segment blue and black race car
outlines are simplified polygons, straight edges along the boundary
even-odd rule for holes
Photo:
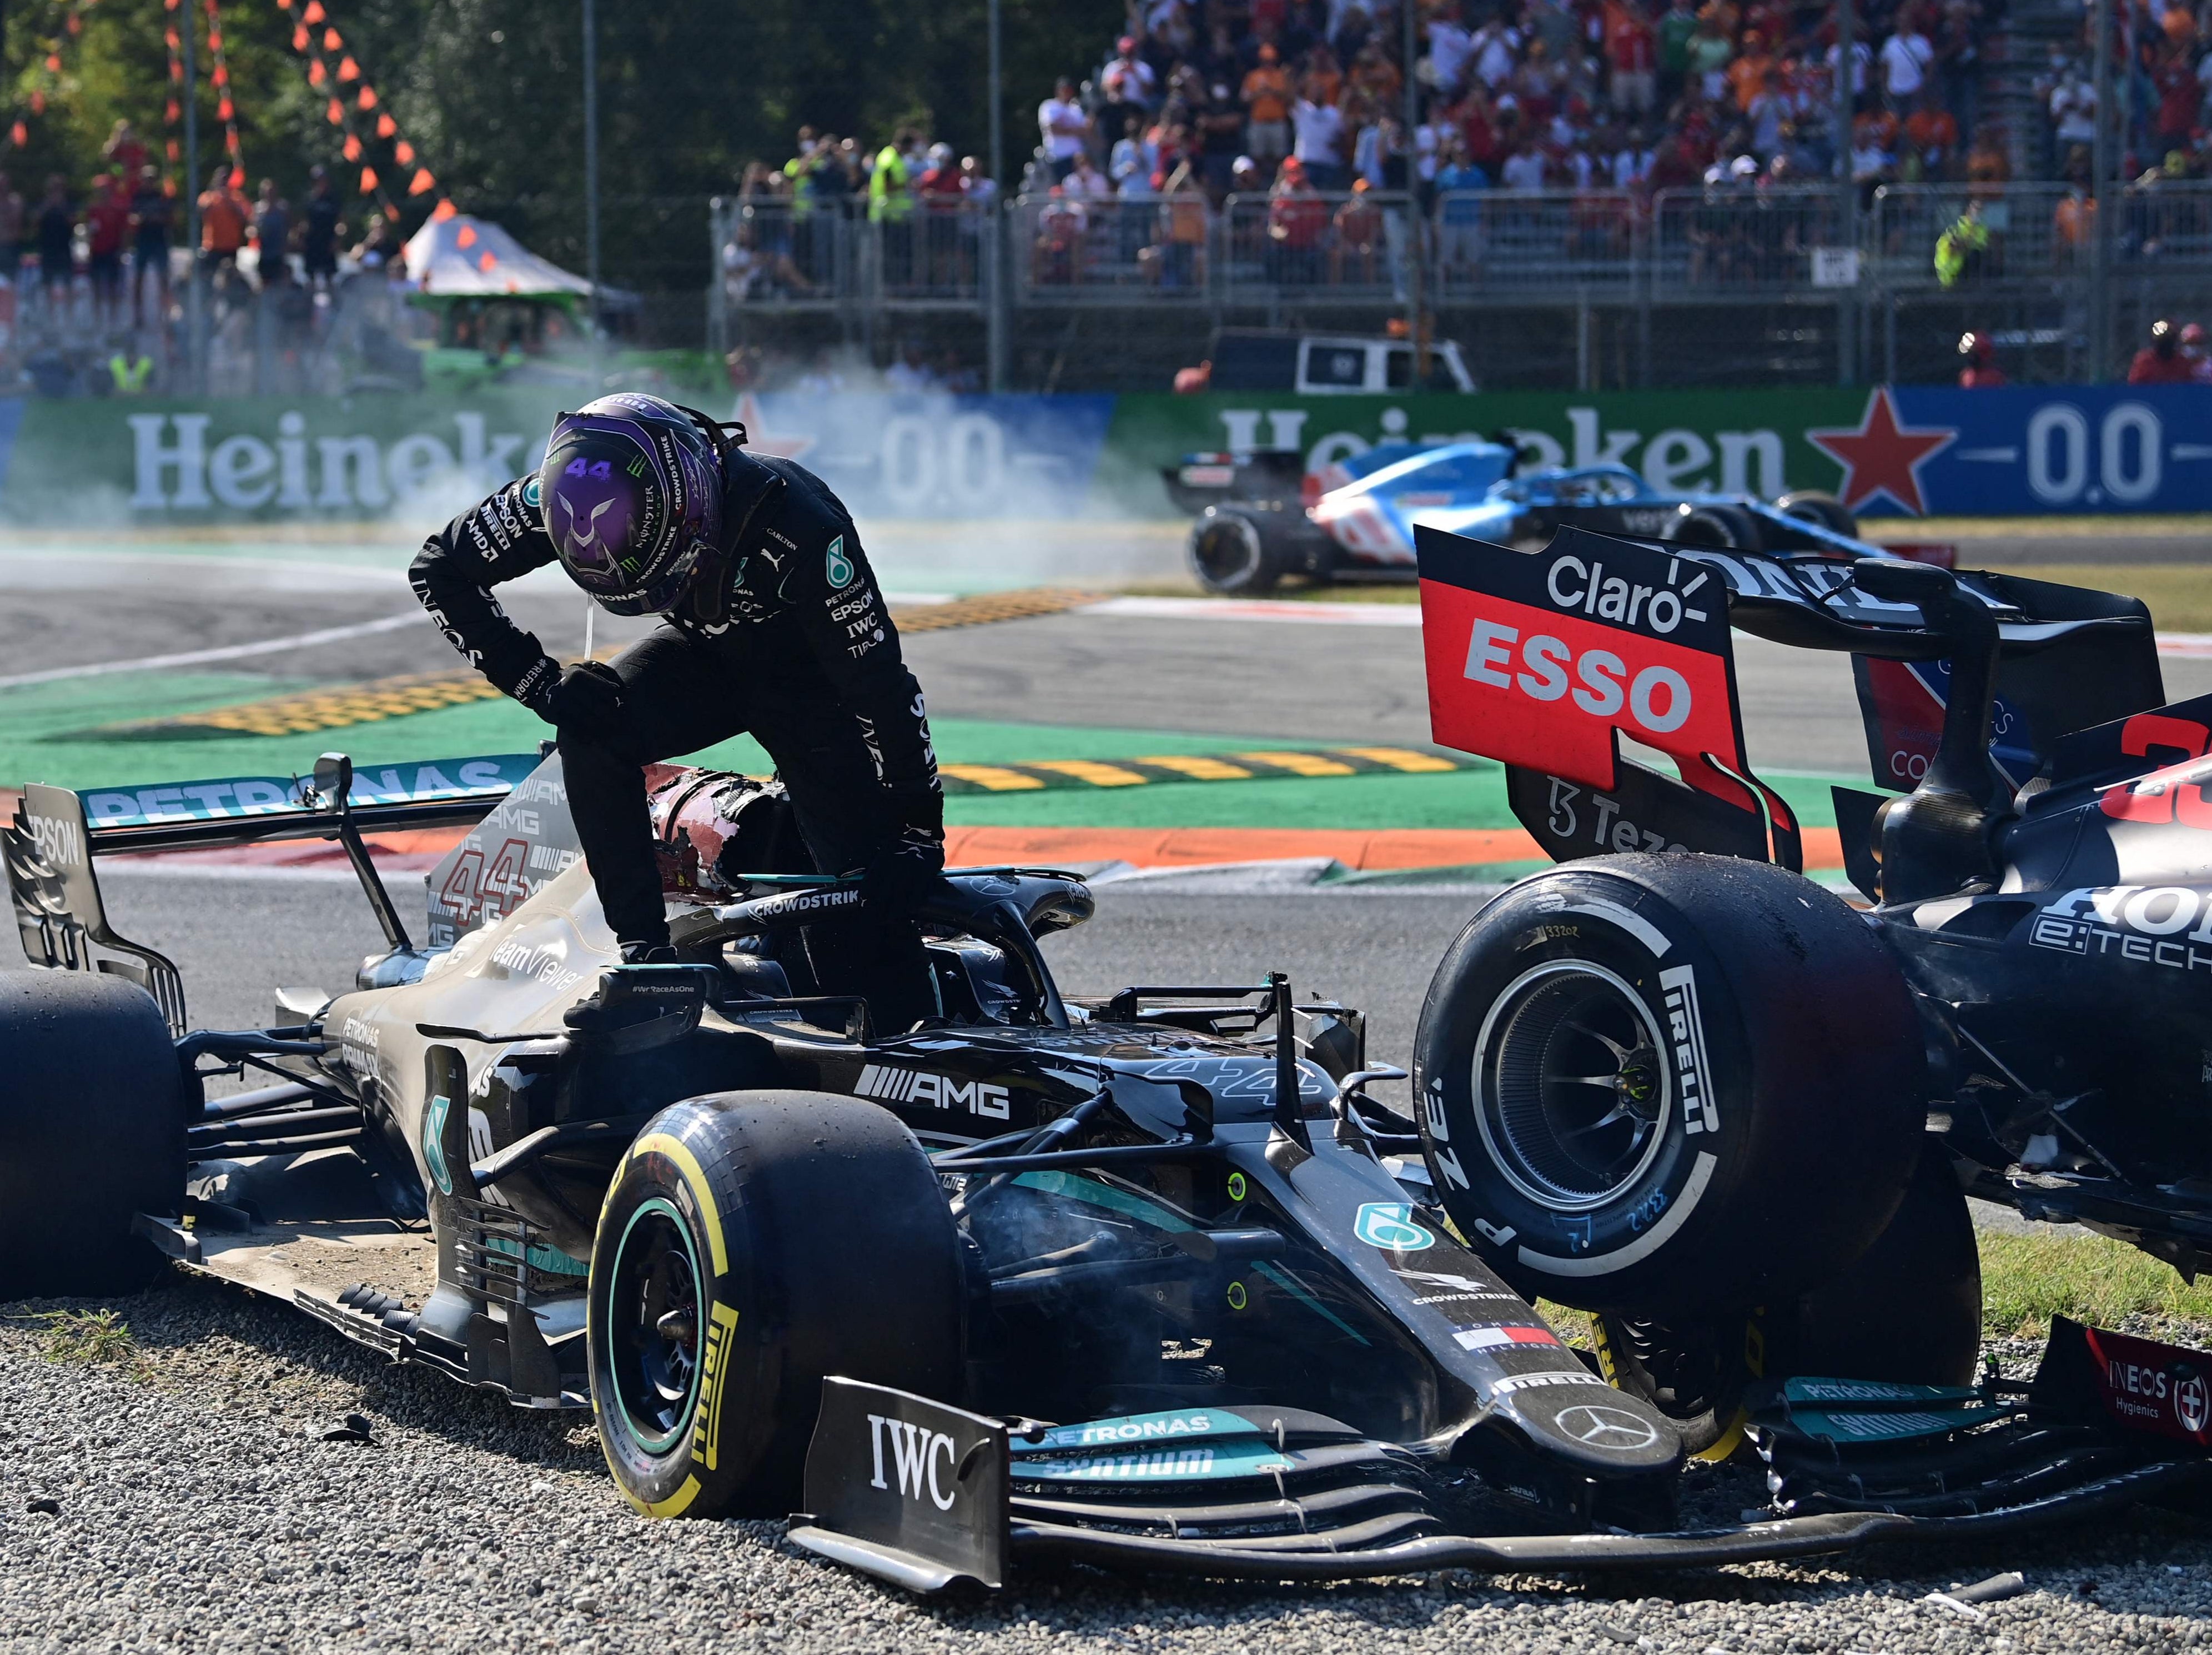
[[[1750,495],[1661,490],[1621,464],[1520,472],[1516,449],[1502,441],[1474,441],[1436,444],[1386,443],[1310,474],[1295,452],[1191,454],[1164,475],[1171,498],[1197,516],[1188,543],[1188,565],[1203,588],[1219,594],[1253,595],[1268,591],[1290,575],[1319,581],[1414,578],[1414,530],[1417,524],[1496,543],[1537,547],[1562,526],[1732,550],[1760,551],[1814,551],[1878,556],[1880,549],[1859,541],[1856,518],[1834,496],[1794,490],[1770,502]]]

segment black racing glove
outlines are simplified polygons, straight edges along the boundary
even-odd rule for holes
[[[623,683],[611,666],[598,662],[580,662],[562,671],[547,657],[532,668],[519,688],[518,697],[534,713],[559,729],[574,730],[587,735],[609,736],[619,731]]]
[[[945,862],[941,843],[909,833],[890,842],[877,852],[863,870],[861,886],[864,903],[871,912],[880,916],[909,914],[939,883]]]

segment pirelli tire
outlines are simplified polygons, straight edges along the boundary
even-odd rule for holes
[[[794,1509],[825,1377],[835,1374],[940,1397],[957,1397],[964,1368],[966,1298],[958,1241],[945,1194],[917,1141],[887,1110],[851,1098],[805,1092],[761,1091],[695,1097],[663,1110],[635,1139],[612,1177],[597,1228],[588,1284],[586,1351],[594,1414],[605,1459],[621,1492],[649,1517],[781,1516]]]
[[[1692,1455],[1717,1462],[1740,1446],[1753,1388],[1796,1375],[1937,1385],[1967,1385],[1977,1370],[1982,1331],[1982,1297],[1977,1241],[1966,1201],[1943,1144],[1929,1137],[1897,1212],[1865,1253],[1807,1293],[1705,1321],[1672,1323],[1606,1311],[1594,1318],[1597,1355],[1607,1382],[1639,1396],[1674,1421]]]
[[[125,1293],[147,1286],[166,1263],[161,1253],[132,1232],[137,1213],[173,1217],[182,1210],[185,1164],[185,1083],[167,1025],[152,995],[122,977],[59,970],[0,972],[0,1301],[32,1296]]]
[[[1758,551],[1764,549],[1765,541],[1758,520],[1751,512],[1728,502],[1684,504],[1664,538],[1687,545],[1724,550]]]
[[[1524,1291],[1585,1309],[1705,1318],[1804,1292],[1850,1264],[1892,1220],[1911,1175],[1923,1130],[1921,1028],[1900,971],[1863,920],[1833,894],[1778,867],[1723,857],[1671,852],[1580,860],[1526,879],[1482,909],[1454,943],[1432,980],[1416,1035],[1414,1068],[1423,1141],[1434,1183],[1458,1230]]]
[[[1206,592],[1218,595],[1251,596],[1273,591],[1285,576],[1301,567],[1281,519],[1285,514],[1237,504],[1209,506],[1194,523],[1187,546],[1187,559],[1194,576]]]
[[[1798,490],[1783,494],[1773,502],[1776,508],[1786,515],[1812,522],[1835,533],[1850,538],[1858,538],[1859,530],[1856,518],[1837,496],[1821,490]]]

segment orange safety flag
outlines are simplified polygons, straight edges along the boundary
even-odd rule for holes
[[[323,39],[324,49],[330,52],[341,51],[343,41],[338,31],[334,27],[326,28]]]
[[[402,138],[394,147],[395,158],[403,165],[413,165],[417,158],[412,144]]]
[[[33,90],[30,99],[33,114],[44,114],[46,107],[46,96],[42,90]]]
[[[227,123],[233,121],[235,118],[234,106],[229,96],[226,94],[219,102],[217,115],[219,120]]]
[[[344,118],[343,105],[337,98],[331,97],[326,107],[326,117],[328,123],[335,126],[343,125]]]
[[[234,191],[243,190],[246,181],[246,173],[241,165],[234,165],[228,176],[229,187]]]
[[[210,76],[211,83],[218,88],[227,87],[230,82],[227,65],[217,62]]]
[[[322,59],[317,58],[311,62],[308,75],[311,86],[319,87],[324,84],[327,76],[327,70]]]
[[[10,140],[15,146],[21,147],[27,143],[27,131],[26,123],[19,119],[13,124],[10,131]]]
[[[304,25],[295,25],[291,41],[293,51],[305,53],[310,47],[312,37]]]
[[[360,90],[357,99],[357,106],[364,112],[377,107],[378,100],[377,95],[370,86],[364,82]]]
[[[164,119],[166,123],[174,123],[180,119],[180,106],[177,99],[172,98],[166,103]]]
[[[337,78],[343,83],[360,79],[361,72],[355,59],[349,54],[343,58],[337,70]]]
[[[457,234],[456,244],[459,248],[465,249],[473,245],[477,239],[477,234],[473,225],[463,226]]]
[[[380,115],[376,128],[376,136],[380,138],[390,138],[397,131],[397,124],[387,113]],[[410,158],[403,155],[399,158],[404,161]]]
[[[348,134],[343,147],[343,158],[349,163],[360,160],[362,151],[362,146],[357,136]]]
[[[51,73],[60,74],[62,67],[62,62],[58,54],[50,54],[46,60],[46,67]]]
[[[324,22],[327,15],[319,0],[311,0],[302,14],[305,22],[311,26]]]
[[[449,198],[441,198],[434,210],[431,217],[434,222],[445,222],[457,216],[458,210]],[[428,173],[419,173],[416,182],[418,187],[430,182]]]
[[[428,192],[435,187],[435,179],[427,168],[417,168],[409,189],[410,197]],[[445,216],[450,216],[450,203],[442,203],[441,206],[448,210]]]
[[[489,272],[497,262],[494,254],[488,250],[481,255],[477,262],[479,270]]]
[[[364,167],[362,170],[360,189],[362,194],[368,195],[374,193],[379,185],[378,176],[373,167]]]

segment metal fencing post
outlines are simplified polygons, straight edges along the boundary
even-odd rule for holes
[[[1852,174],[1854,93],[1855,15],[1853,0],[1838,0],[1836,48],[1834,118],[1838,201],[1838,240],[1843,247],[1859,253],[1856,184]],[[1838,384],[1849,386],[1857,378],[1858,286],[1856,281],[1837,289]]]
[[[979,277],[985,311],[988,387],[994,393],[1006,391],[1010,321],[1007,311],[1010,283],[1004,279],[1007,246],[1006,205],[1010,198],[1004,173],[1002,20],[1001,0],[988,0],[988,76],[989,174],[993,186],[985,220],[980,229],[981,263]]]
[[[2110,0],[2096,0],[2092,10],[2094,45],[2094,112],[2096,128],[2093,149],[2093,199],[2094,205],[2088,314],[2091,382],[2102,384],[2108,380],[2111,335],[2108,284],[2110,259],[2112,198],[2107,184],[2113,166],[2112,125],[2116,113],[2111,63],[2112,26]]]
[[[721,248],[734,229],[734,222],[728,216],[728,199],[717,195],[709,202],[709,278],[707,296],[708,349],[717,360],[726,359],[732,347],[728,336],[728,319],[721,265]]]
[[[200,248],[200,234],[195,37],[192,8],[180,7],[181,66],[184,81],[185,169],[184,192],[186,206],[186,249],[188,262],[186,299],[185,383],[190,393],[205,395],[207,386],[205,296]]]

